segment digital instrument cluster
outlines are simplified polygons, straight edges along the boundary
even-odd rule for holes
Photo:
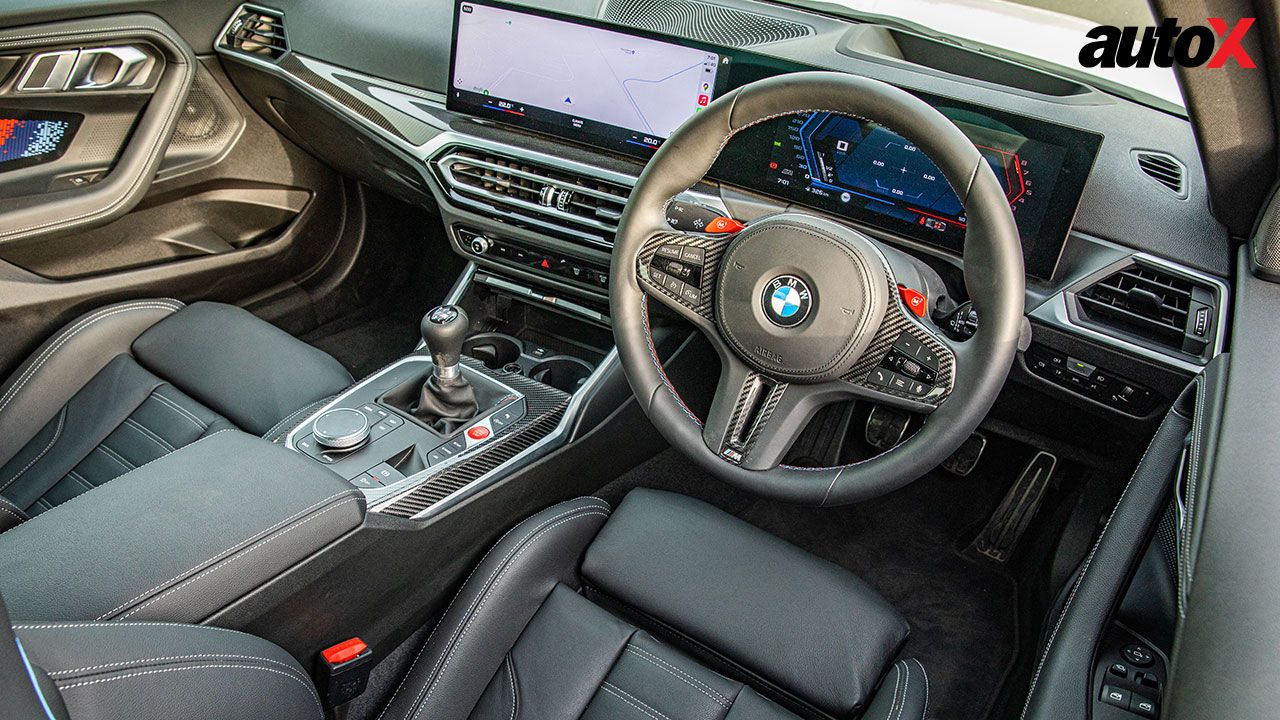
[[[611,25],[593,20],[511,5],[495,0],[459,0],[456,7],[448,109],[647,159],[679,125],[728,91],[759,79],[814,68],[781,59]],[[967,223],[959,199],[933,162],[912,142],[883,127],[846,116],[821,112],[783,116],[735,134],[708,177],[840,216],[957,253],[963,252]],[[1102,138],[1096,134],[1028,117],[910,90],[952,120],[977,147],[1003,188],[1020,231],[1028,274],[1046,279],[1052,275]]]

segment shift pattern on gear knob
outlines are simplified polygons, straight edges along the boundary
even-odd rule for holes
[[[435,364],[435,374],[442,378],[457,377],[461,350],[469,329],[469,321],[464,309],[455,305],[442,305],[434,308],[425,315],[420,325],[420,332]]]

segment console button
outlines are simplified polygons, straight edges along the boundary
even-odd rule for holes
[[[1066,357],[1066,368],[1071,372],[1079,376],[1086,378],[1090,378],[1096,370],[1096,366],[1087,363],[1072,357]]]
[[[1152,665],[1154,661],[1154,656],[1148,648],[1135,643],[1132,643],[1125,646],[1122,650],[1122,655],[1133,665],[1142,668],[1148,667]]]
[[[1105,685],[1102,690],[1101,700],[1106,703],[1125,710],[1129,710],[1129,704],[1131,695],[1130,691],[1111,685]]]
[[[1135,694],[1131,694],[1128,707],[1128,710],[1144,717],[1153,718],[1157,717],[1157,710],[1155,701],[1151,699]]]
[[[470,439],[478,441],[486,439],[490,436],[491,432],[488,428],[482,425],[477,425],[470,428],[466,431],[466,434]]]
[[[455,454],[462,452],[466,449],[466,441],[460,438],[456,438],[447,443],[445,447]]]
[[[442,462],[449,457],[442,453],[440,449],[438,448],[430,452],[427,457],[429,465],[434,465]]]
[[[384,485],[389,485],[406,477],[395,468],[389,464],[384,462],[373,468],[367,473]]]
[[[370,489],[382,487],[384,485],[370,474],[366,472],[350,480],[350,483],[354,486],[360,488]]]
[[[515,407],[507,407],[495,412],[490,418],[490,423],[496,431],[514,422],[517,418],[518,409]]]

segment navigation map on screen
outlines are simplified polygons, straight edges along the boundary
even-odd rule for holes
[[[722,58],[716,53],[556,19],[475,3],[463,3],[459,10],[452,83],[453,97],[521,124],[519,118],[531,117],[590,132],[602,133],[604,129],[588,125],[593,122],[630,132],[620,140],[652,149],[713,98]]]

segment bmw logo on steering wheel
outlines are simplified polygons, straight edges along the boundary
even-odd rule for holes
[[[772,323],[781,327],[795,327],[805,320],[812,308],[812,296],[808,285],[798,277],[791,275],[780,275],[766,284],[762,297],[762,307],[764,314]]]

